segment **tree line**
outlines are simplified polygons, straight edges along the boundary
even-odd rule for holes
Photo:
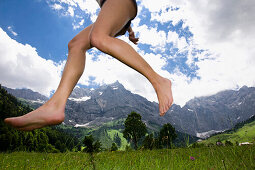
[[[27,105],[23,104],[10,94],[0,85],[0,152],[7,151],[26,151],[49,152],[64,152],[68,150],[77,151],[81,149],[81,144],[78,139],[74,137],[69,134],[64,133],[63,131],[56,127],[48,127],[40,129],[35,130],[30,132],[25,132],[19,131],[5,124],[3,120],[8,117],[20,116],[32,111],[32,109]]]
[[[141,115],[135,112],[131,112],[126,119],[124,123],[125,127],[123,132],[124,138],[126,138],[128,142],[130,142],[133,147],[135,150],[140,149],[148,149],[152,150],[153,149],[172,148],[173,142],[173,141],[177,136],[175,130],[175,128],[169,123],[163,125],[163,126],[158,133],[154,135],[153,133],[148,134],[148,132],[147,128],[145,124],[141,119]],[[84,151],[89,153],[101,151],[99,150],[103,149],[101,148],[101,144],[99,140],[95,140],[92,135],[88,135],[90,136],[85,136],[83,143],[85,147]],[[118,145],[114,142],[109,150],[114,151],[118,150]],[[117,141],[121,140],[115,135],[115,140],[117,137]]]

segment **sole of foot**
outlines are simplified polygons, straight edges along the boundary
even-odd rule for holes
[[[62,123],[64,120],[65,115],[64,114],[64,109],[63,107],[59,108],[60,107],[55,107],[54,105],[50,105],[44,104],[44,105],[33,111],[26,114],[22,116],[17,117],[7,118],[4,121],[5,123],[10,125],[15,128],[22,131],[30,131],[35,129],[42,128],[46,126],[55,125]]]

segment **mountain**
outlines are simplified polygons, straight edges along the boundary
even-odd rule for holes
[[[208,137],[212,133],[222,131],[229,129],[233,127],[238,123],[248,119],[255,114],[255,88],[253,87],[247,88],[249,87],[245,86],[236,91],[232,90],[228,90],[220,92],[214,95],[206,97],[201,97],[193,99],[186,103],[186,105],[182,108],[182,112],[179,113],[178,117],[182,117],[182,122],[188,123],[180,127],[186,132],[194,134],[194,131],[189,129],[195,129],[198,137]],[[186,115],[190,115],[188,117],[184,122]]]
[[[215,134],[210,137],[202,142],[202,143],[207,144],[211,143],[215,144],[218,141],[225,143],[226,139],[234,144],[237,142],[240,143],[247,142],[254,143],[255,141],[255,115],[253,116],[247,120],[239,123],[237,124],[231,129],[221,133]]]
[[[43,103],[44,102],[48,100],[49,98],[37,92],[35,92],[29,89],[13,89],[2,86],[2,87],[8,91],[8,93],[9,93],[18,98],[23,98],[30,101],[39,102]]]
[[[158,104],[154,102],[151,102],[144,98],[125,89],[125,87],[117,81],[112,84],[102,86],[94,90],[76,87],[70,96],[65,110],[66,116],[64,124],[76,127],[98,127],[107,122],[120,120],[126,118],[131,111],[134,111],[141,114],[143,120],[150,129],[154,130],[166,123],[170,122],[175,127],[177,131],[200,137],[205,138],[214,133],[224,131],[233,127],[238,123],[248,119],[255,114],[255,88],[245,86],[236,91],[234,90],[225,90],[214,95],[195,98],[189,101],[182,107],[174,104],[163,118],[158,115]],[[21,98],[28,99],[26,96],[20,96]]]
[[[13,89],[2,86],[2,88],[3,88],[9,92],[7,93],[9,93],[19,99],[23,104],[31,106],[33,108],[37,108],[46,102],[49,98],[37,92],[35,92],[29,89]]]
[[[118,82],[113,84],[101,87],[86,94],[86,100],[82,101],[69,101],[66,108],[67,118],[66,124],[70,124],[77,127],[81,126],[88,127],[98,126],[106,122],[113,120],[117,120],[122,118],[126,118],[128,113],[135,111],[140,114],[148,127],[153,129],[154,125],[162,125],[169,122],[179,131],[200,137],[206,137],[211,134],[229,129],[239,122],[243,121],[255,114],[255,88],[249,88],[245,86],[238,90],[239,91],[229,90],[223,91],[211,96],[195,98],[191,100],[183,107],[177,105],[173,105],[166,115],[163,117],[158,116],[158,104],[154,102],[150,102],[141,96],[134,94],[127,90]]]
[[[78,127],[89,127],[98,126],[110,121],[126,118],[131,111],[135,111],[140,114],[145,119],[143,119],[149,127],[151,122],[158,124],[165,123],[167,121],[159,117],[158,113],[157,104],[150,102],[144,98],[125,89],[123,85],[118,82],[110,85],[106,85],[90,91],[85,97],[73,98],[71,94],[71,100],[68,100],[66,110],[66,117],[65,124],[72,125]],[[76,90],[80,90],[80,88],[75,88],[72,93],[76,93]]]

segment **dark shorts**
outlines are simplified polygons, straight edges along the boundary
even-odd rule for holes
[[[136,12],[135,17],[128,21],[127,24],[122,28],[126,30],[130,27],[131,24],[131,21],[136,17],[137,13],[137,5],[136,0],[132,0],[133,4],[134,3],[136,10]],[[101,8],[103,5],[106,1],[107,0],[101,0],[101,6],[100,4]]]

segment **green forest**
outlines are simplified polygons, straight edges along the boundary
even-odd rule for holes
[[[4,123],[4,119],[8,117],[14,117],[23,115],[33,110],[27,105],[23,104],[10,94],[4,89],[0,86],[0,144],[0,151],[26,151],[49,152],[64,152],[68,150],[71,151],[77,151],[81,149],[81,145],[76,137],[70,135],[64,132],[60,128],[54,127],[48,127],[40,129],[35,130],[30,132],[25,132],[19,131],[9,126]]]

